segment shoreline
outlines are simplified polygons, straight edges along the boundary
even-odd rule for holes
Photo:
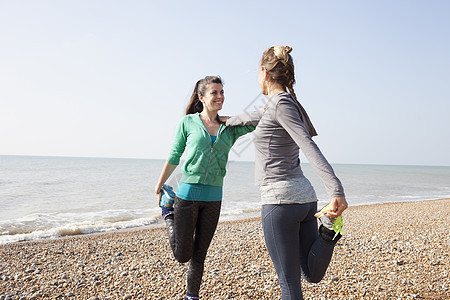
[[[150,225],[133,227],[128,228],[118,229],[107,231],[99,231],[83,233],[71,234],[50,237],[40,238],[11,242],[0,244],[0,248],[3,246],[18,243],[38,242],[57,239],[74,238],[83,236],[94,235],[113,234],[131,231],[148,230],[166,228],[163,222]],[[450,198],[440,198],[436,199],[419,200],[407,201],[399,201],[379,203],[369,204],[363,204],[350,206],[344,213],[344,217],[347,211],[352,208],[363,207],[371,207],[381,205],[400,203],[408,203],[425,202],[445,200],[450,200]],[[231,220],[219,221],[219,224],[228,223],[240,222],[247,221],[254,221],[260,219],[260,215],[256,217],[250,217],[239,219]]]
[[[188,264],[180,264],[175,261],[169,247],[164,228],[146,228],[138,227],[111,232],[103,232],[12,243],[0,245],[0,296],[15,295],[17,299],[36,299],[42,297],[69,299],[181,299],[185,291],[185,278]],[[450,224],[450,198],[443,199],[351,206],[344,213],[344,235],[337,245],[329,268],[323,280],[316,285],[302,281],[304,299],[385,299],[389,298],[414,299],[449,299],[450,293],[448,224]],[[247,219],[220,222],[208,253],[200,296],[204,299],[276,299],[281,296],[276,275],[265,245],[259,217]]]

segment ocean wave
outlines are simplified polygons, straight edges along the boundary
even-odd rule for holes
[[[32,214],[19,219],[3,221],[0,222],[0,244],[15,242],[75,235],[92,233],[113,231],[130,228],[162,224],[161,219],[159,214],[149,213],[148,214],[117,210],[118,211],[111,210],[111,211],[83,214]]]
[[[70,224],[53,228],[46,230],[36,230],[31,232],[10,234],[0,236],[0,244],[4,244],[8,243],[26,241],[59,237],[84,234],[115,231],[123,229],[155,225],[160,222],[156,218],[148,217],[150,218],[135,219],[135,220],[112,223],[96,223],[74,224]]]

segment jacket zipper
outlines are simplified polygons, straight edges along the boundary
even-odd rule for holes
[[[215,145],[218,141],[220,137],[221,132],[219,127],[219,130],[217,138],[213,145],[211,147],[210,155],[206,171],[205,176],[204,183],[202,184],[206,184],[206,181],[208,173],[211,160],[212,156],[212,153]],[[209,132],[206,132],[208,133],[208,137],[209,135],[210,137]]]

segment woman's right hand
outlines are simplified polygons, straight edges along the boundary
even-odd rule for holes
[[[162,195],[161,191],[162,187],[162,185],[158,184],[155,187],[155,192],[156,198],[158,201],[158,206],[160,203]]]
[[[173,172],[176,169],[177,165],[174,165],[167,162],[165,162],[163,169],[158,180],[158,182],[155,187],[155,194],[158,200],[158,206],[160,202],[162,194],[161,195],[161,190],[164,184]]]
[[[331,218],[336,218],[342,214],[344,210],[348,208],[348,204],[345,197],[344,196],[341,196],[337,197],[333,197],[331,201],[331,208],[327,213],[327,215]]]

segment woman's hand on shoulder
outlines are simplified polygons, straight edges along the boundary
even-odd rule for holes
[[[226,121],[231,117],[227,116],[219,116],[219,121],[222,123],[226,123]]]
[[[331,207],[330,211],[327,212],[327,215],[331,218],[335,218],[339,216],[343,213],[344,210],[348,208],[348,205],[345,196],[340,196],[338,197],[333,197],[331,201]]]

